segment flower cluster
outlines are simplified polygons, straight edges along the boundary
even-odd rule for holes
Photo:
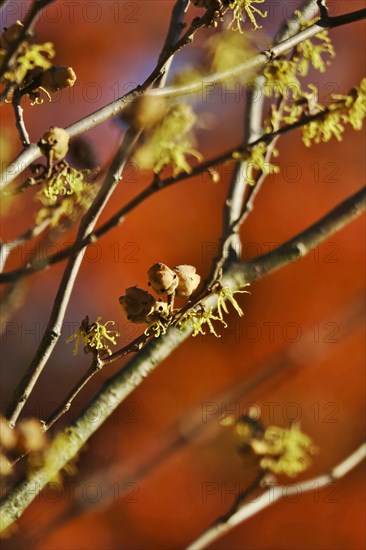
[[[246,20],[248,16],[253,26],[253,30],[261,28],[256,19],[257,17],[266,18],[267,16],[267,11],[263,12],[257,7],[253,4],[261,4],[266,0],[233,0],[229,5],[229,9],[232,10],[232,20],[227,28],[243,33],[242,25]]]
[[[134,323],[148,323],[149,325],[145,332],[148,336],[151,332],[157,337],[166,332],[166,327],[172,322],[174,310],[173,309],[175,297],[187,299],[194,293],[200,282],[200,277],[196,272],[196,267],[188,265],[181,265],[171,268],[163,263],[159,262],[152,265],[148,271],[148,284],[158,295],[160,299],[155,299],[150,293],[137,287],[138,286],[126,288],[126,294],[120,297],[119,301],[126,314],[128,320]],[[167,301],[162,300],[162,296],[167,298]]]
[[[155,174],[160,174],[165,167],[171,165],[173,169],[173,175],[177,176],[182,170],[190,174],[191,168],[186,159],[187,155],[195,156],[198,160],[202,160],[200,153],[193,148],[193,138],[192,129],[196,121],[196,116],[189,105],[180,103],[170,105],[158,106],[153,110],[154,116],[143,114],[148,111],[144,105],[136,112],[140,119],[136,118],[140,125],[144,125],[146,129],[147,141],[135,152],[135,160],[141,169],[153,169]]]
[[[333,136],[340,142],[342,139],[346,124],[350,124],[354,130],[361,130],[363,121],[366,114],[366,77],[361,82],[359,87],[352,89],[348,95],[332,95],[334,101],[326,108],[318,104],[315,107],[320,116],[303,126],[303,141],[306,146],[310,146],[313,143],[328,142]],[[301,113],[296,113],[299,118],[307,113],[304,109]],[[295,113],[292,113],[293,118]]]
[[[48,218],[52,227],[60,227],[65,220],[72,220],[80,213],[89,207],[96,193],[96,186],[86,180],[86,176],[91,171],[87,170],[81,171],[71,167],[64,158],[68,151],[69,143],[69,136],[66,130],[52,126],[49,131],[45,132],[38,144],[47,160],[47,166],[37,165],[33,168],[35,176],[27,180],[26,185],[42,185],[36,196],[43,205],[36,217],[36,225],[41,223]]]
[[[238,159],[245,163],[245,181],[250,185],[254,186],[256,183],[258,174],[273,174],[279,172],[279,167],[267,160],[267,144],[260,142],[244,152],[233,152],[233,158]],[[275,156],[279,155],[276,149],[271,152]]]
[[[108,324],[114,325],[114,321],[108,321],[102,325],[99,318],[92,323],[88,322],[90,317],[86,316],[81,323],[79,330],[66,340],[67,344],[75,341],[75,346],[73,351],[73,355],[77,354],[81,342],[84,344],[84,353],[92,353],[97,356],[106,354],[111,355],[110,344],[116,345],[116,340],[119,336],[118,332],[113,330],[107,329]]]
[[[33,104],[42,102],[40,91],[44,91],[51,100],[50,94],[54,93],[59,90],[73,86],[76,80],[76,76],[74,70],[70,67],[53,65],[51,61],[55,56],[55,52],[53,44],[49,42],[41,44],[35,44],[32,36],[28,33],[22,42],[14,59],[4,75],[4,80],[10,87],[17,88],[21,91],[22,95],[28,94]],[[8,28],[4,30],[0,37],[0,62],[6,55],[8,50],[13,44],[19,40],[23,29],[23,25],[19,20]]]
[[[224,318],[224,313],[228,314],[227,302],[231,303],[239,316],[243,316],[244,314],[237,301],[234,295],[238,293],[248,293],[248,291],[242,290],[233,290],[218,283],[213,290],[213,294],[217,294],[217,315],[214,314],[214,308],[210,306],[206,306],[205,301],[201,301],[178,318],[177,325],[180,329],[189,328],[193,330],[192,334],[193,338],[199,334],[205,335],[206,334],[205,330],[208,329],[210,333],[219,338],[221,336],[216,332],[213,321],[217,321],[222,324],[225,328],[228,326]]]
[[[232,19],[227,28],[242,33],[243,31],[242,26],[248,16],[253,26],[253,30],[261,28],[256,19],[257,17],[266,18],[267,16],[267,11],[263,12],[253,4],[262,4],[266,0],[191,0],[196,6],[205,7],[209,10],[215,10],[215,16],[221,19],[230,9],[231,13]]]
[[[312,439],[304,433],[296,426],[292,426],[288,429],[281,428],[276,426],[269,426],[265,428],[258,420],[254,420],[248,417],[243,417],[236,425],[236,430],[241,442],[241,450],[251,449],[252,452],[259,457],[259,465],[263,470],[267,470],[279,475],[285,475],[293,477],[308,469],[312,462],[311,456],[315,454],[317,450]]]
[[[156,337],[166,333],[168,327],[173,326],[181,330],[191,329],[193,337],[199,334],[205,335],[207,330],[217,337],[221,337],[215,330],[214,322],[218,322],[227,327],[224,315],[229,313],[227,303],[231,303],[238,314],[242,317],[243,313],[234,295],[238,293],[246,293],[246,290],[233,290],[217,282],[206,292],[196,295],[196,299],[192,298],[200,283],[200,277],[196,272],[196,267],[189,265],[181,265],[171,268],[162,262],[153,264],[148,271],[149,285],[160,297],[156,300],[150,293],[136,286],[127,288],[125,294],[118,299],[120,303],[130,321],[134,323],[149,323],[145,333],[148,337],[152,334]],[[206,304],[208,296],[216,295],[217,301],[217,314],[214,313],[214,307]],[[188,300],[182,308],[174,309],[174,301],[176,297]],[[166,296],[166,301],[161,298]]]
[[[48,444],[45,432],[41,422],[36,419],[31,418],[20,421],[14,429],[10,427],[6,419],[0,416],[0,473],[3,477],[12,474],[12,466],[11,462],[18,456],[27,453],[34,453],[40,457],[46,449]],[[35,456],[32,457],[34,461]]]

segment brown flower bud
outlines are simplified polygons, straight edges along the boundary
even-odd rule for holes
[[[163,117],[166,111],[166,101],[162,98],[150,96],[146,95],[148,96],[143,96],[137,100],[134,106],[134,121],[138,127],[143,127],[149,129],[156,125]]]
[[[18,39],[20,35],[23,25],[20,21],[16,21],[16,23],[5,29],[2,33],[0,37],[0,44],[2,49],[7,49],[10,44]]]
[[[64,89],[73,86],[76,80],[76,75],[72,67],[60,66],[54,66],[49,69],[45,71],[41,74],[40,81],[41,82],[40,86],[48,92],[50,93],[54,93],[61,89]]]
[[[12,467],[8,460],[4,455],[0,453],[0,475],[6,477],[4,476],[9,476],[12,472]]]
[[[149,314],[147,318],[147,322],[151,323],[150,322],[158,320],[162,318],[166,318],[169,313],[169,308],[168,304],[164,301],[160,299],[159,299],[155,302],[154,306]]]
[[[69,135],[65,129],[55,127],[51,127],[50,130],[44,133],[38,145],[44,155],[48,157],[52,150],[53,156],[53,160],[58,161],[64,158],[68,151]]]
[[[200,276],[196,273],[196,269],[194,266],[186,265],[181,265],[173,268],[173,271],[177,274],[178,278],[178,285],[176,291],[176,295],[180,297],[189,297],[197,288],[200,282]]]
[[[26,452],[39,451],[43,450],[46,446],[47,442],[46,435],[42,428],[41,424],[38,420],[34,419],[29,419],[22,421],[17,425],[18,438],[18,450],[22,453]]]
[[[17,442],[17,436],[15,432],[9,425],[5,418],[1,416],[0,419],[0,446],[8,450],[14,448]]]
[[[153,309],[155,302],[154,297],[146,291],[135,286],[127,288],[125,296],[119,297],[119,302],[125,311],[128,319],[133,322],[136,323],[146,322],[146,318]]]
[[[169,295],[173,294],[178,284],[178,278],[177,274],[173,271],[166,265],[162,263],[155,263],[148,271],[149,283],[157,294],[164,294]]]

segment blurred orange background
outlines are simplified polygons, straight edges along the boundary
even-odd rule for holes
[[[312,467],[300,479],[314,477],[338,463],[360,445],[365,433],[364,394],[364,240],[365,220],[362,216],[302,259],[251,285],[251,294],[239,298],[245,317],[229,316],[229,327],[219,340],[211,335],[188,340],[157,368],[90,440],[77,462],[77,474],[64,479],[64,492],[51,484],[24,513],[13,536],[3,543],[4,550],[27,548],[47,550],[106,549],[182,549],[231,506],[234,492],[250,483],[256,475],[253,461],[239,457],[234,429],[220,425],[218,414],[230,409],[235,417],[245,412],[250,402],[262,408],[263,422],[287,427],[294,418],[301,421],[302,429],[313,438],[319,450]],[[195,265],[202,277],[208,275],[220,235],[222,210],[230,179],[230,168],[224,168],[217,184],[202,176],[174,185],[149,199],[87,251],[66,315],[62,336],[24,411],[26,415],[46,418],[90,365],[88,356],[73,356],[65,342],[84,316],[117,321],[122,345],[137,335],[140,328],[129,325],[122,313],[117,299],[129,285],[147,286],[147,270],[154,262]],[[44,11],[36,27],[39,42],[53,41],[57,54],[56,63],[73,66],[78,79],[73,89],[38,107],[25,106],[25,120],[34,143],[50,125],[65,126],[106,104],[144,80],[154,66],[164,40],[173,1],[105,2],[55,2]],[[280,172],[265,183],[241,232],[244,260],[263,253],[310,225],[365,183],[364,133],[346,130],[344,140],[304,148],[299,131],[286,135],[278,143]],[[211,547],[216,549],[285,550],[307,549],[358,550],[365,545],[364,475],[360,466],[330,488],[301,495],[294,502],[286,498],[236,528]],[[46,324],[65,262],[27,279],[19,299],[24,303],[7,322],[2,337],[2,399],[8,402],[17,382],[29,364]],[[331,33],[337,56],[325,74],[311,72],[308,80],[316,83],[324,103],[331,93],[346,93],[364,77],[365,27],[363,22],[335,29]],[[197,131],[199,148],[206,159],[239,143],[245,93],[237,103],[231,94],[204,102],[196,97],[193,104],[201,112],[215,114],[215,123]],[[31,226],[36,207],[31,190],[3,214],[2,240],[10,240]],[[130,167],[98,223],[102,222],[149,183],[151,175]],[[113,156],[122,128],[110,120],[86,134],[97,153],[96,163],[104,164]],[[64,426],[123,364],[120,360],[94,378],[56,428]],[[263,23],[261,39],[268,44],[282,21],[300,2],[268,2],[269,16]],[[10,105],[1,109],[3,128],[3,161],[10,161],[20,150]],[[175,60],[171,74],[200,57],[203,43],[212,31],[203,31]],[[1,27],[23,17],[30,2],[9,2]],[[364,7],[363,1],[329,1],[331,16]],[[34,251],[30,243],[9,260],[8,270]],[[72,241],[73,232],[62,235],[50,252]]]

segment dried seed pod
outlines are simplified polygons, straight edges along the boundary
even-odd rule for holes
[[[72,67],[60,66],[54,66],[49,69],[43,72],[40,77],[41,87],[45,90],[50,93],[54,93],[61,89],[64,89],[73,86],[76,80],[76,75]]]
[[[150,322],[158,320],[162,318],[166,318],[168,315],[170,311],[168,303],[160,299],[159,299],[157,300],[156,300],[155,304],[151,311],[147,317],[147,322],[151,323]]]
[[[22,30],[23,26],[23,24],[19,21],[15,21],[17,22],[7,28],[5,28],[0,37],[0,45],[2,49],[7,49],[10,44],[18,39]]]
[[[189,297],[197,288],[201,280],[200,276],[196,273],[196,269],[194,266],[186,265],[181,265],[173,268],[173,271],[177,274],[178,278],[178,284],[176,290],[176,295],[180,297]]]
[[[12,472],[12,467],[9,461],[8,460],[4,455],[0,453],[0,475],[6,477],[4,476],[9,476]]]
[[[162,263],[155,263],[148,271],[149,283],[157,294],[164,294],[169,295],[173,294],[177,287],[178,283],[178,278],[177,274],[173,271],[166,265]]]
[[[18,438],[18,442],[17,446],[18,450],[22,453],[27,452],[35,452],[43,450],[47,444],[47,439],[41,423],[35,419],[27,419],[20,422],[17,426]]]
[[[43,153],[46,157],[50,157],[52,152],[52,160],[57,161],[62,160],[66,155],[68,151],[69,135],[66,130],[56,127],[51,127],[50,130],[44,133],[38,145]]]
[[[161,121],[164,116],[167,109],[166,102],[163,98],[155,97],[147,95],[137,99],[135,104],[133,105],[134,119],[135,124],[139,127],[143,127],[147,129],[151,128]]]
[[[136,287],[130,287],[126,289],[126,295],[119,297],[119,302],[125,311],[128,320],[137,323],[146,322],[146,318],[152,310],[156,302],[153,296],[146,291],[135,286]]]
[[[17,436],[15,430],[12,429],[4,417],[0,416],[0,446],[7,450],[11,449],[15,447],[17,442]]]

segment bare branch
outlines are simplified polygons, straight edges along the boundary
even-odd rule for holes
[[[16,127],[17,127],[22,145],[25,148],[29,146],[30,144],[29,136],[26,128],[23,116],[23,109],[21,105],[21,96],[18,92],[14,92],[12,103],[15,116]]]
[[[334,467],[325,474],[306,481],[286,486],[278,485],[274,483],[258,498],[253,501],[243,505],[236,511],[228,517],[226,521],[218,523],[209,529],[204,533],[195,541],[187,547],[187,550],[201,550],[208,547],[212,543],[217,540],[230,531],[235,527],[279,500],[285,495],[301,494],[310,491],[318,490],[330,484],[346,475],[360,464],[366,458],[366,443],[363,443],[350,455],[340,463]]]

